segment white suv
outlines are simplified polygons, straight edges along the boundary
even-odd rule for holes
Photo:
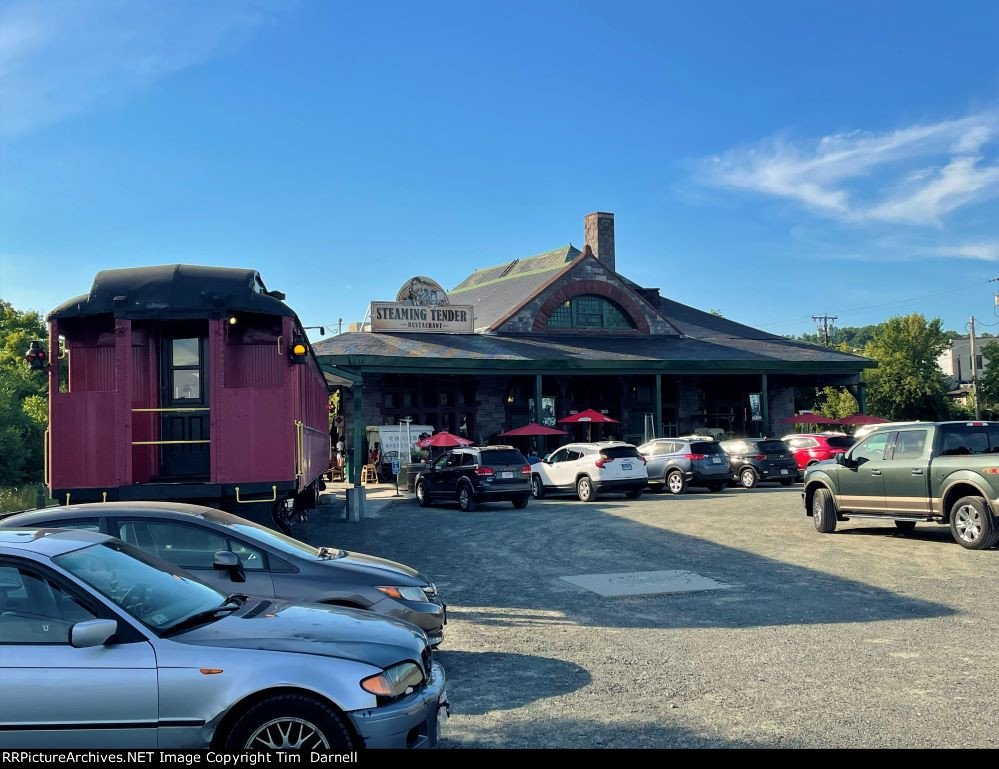
[[[573,443],[560,448],[542,460],[531,465],[532,477],[531,483],[533,496],[540,499],[548,493],[575,493],[581,502],[595,501],[599,493],[611,491],[625,493],[628,498],[637,500],[648,482],[645,460],[635,446],[622,442]]]

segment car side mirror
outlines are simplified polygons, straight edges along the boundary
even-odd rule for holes
[[[117,631],[117,621],[109,619],[97,619],[75,623],[70,630],[70,645],[76,648],[90,648],[104,645]]]
[[[237,555],[227,550],[221,550],[214,553],[213,568],[217,570],[228,570],[233,582],[245,582],[246,578],[242,563]]]

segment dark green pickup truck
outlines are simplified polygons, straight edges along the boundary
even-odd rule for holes
[[[803,498],[806,514],[812,516],[816,530],[822,533],[833,533],[838,522],[856,518],[873,518],[893,520],[900,531],[911,531],[919,521],[949,525],[955,541],[967,549],[985,549],[995,546],[999,536],[999,422],[972,422],[914,423],[882,426],[834,460],[823,461],[808,468],[804,479]]]

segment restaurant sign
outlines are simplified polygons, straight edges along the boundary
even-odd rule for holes
[[[371,328],[373,332],[451,333],[473,333],[473,307],[464,305],[422,306],[393,302],[372,302],[370,310]]]

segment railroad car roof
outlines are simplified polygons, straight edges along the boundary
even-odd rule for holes
[[[283,316],[295,316],[294,312],[276,296],[279,292],[268,293],[258,273],[250,269],[173,264],[147,267],[104,270],[97,274],[90,292],[63,303],[49,313],[48,318],[86,317],[107,314],[122,318],[145,319],[191,319],[204,318],[229,311],[246,312]]]

